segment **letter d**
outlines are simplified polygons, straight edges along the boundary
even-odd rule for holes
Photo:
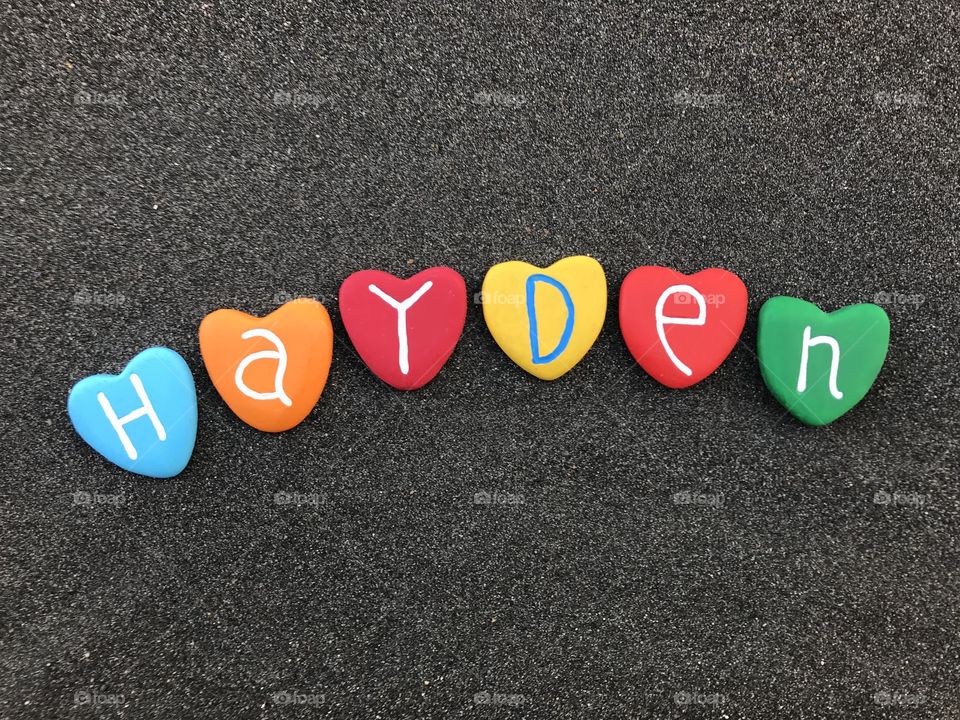
[[[540,273],[530,275],[527,279],[525,284],[526,304],[529,325],[530,345],[532,355],[531,359],[534,364],[545,364],[551,362],[561,355],[569,344],[574,326],[575,316],[575,308],[569,292],[564,285],[552,277]],[[555,348],[545,356],[540,354],[539,340],[535,294],[537,282],[545,283],[557,289],[562,295],[567,312],[563,331],[560,339]]]

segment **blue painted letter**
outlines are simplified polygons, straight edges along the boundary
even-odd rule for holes
[[[556,359],[566,348],[569,343],[574,325],[575,310],[573,302],[568,291],[564,285],[552,277],[542,274],[533,274],[527,278],[525,286],[527,312],[528,316],[532,362],[536,364],[546,364]],[[566,305],[567,315],[562,335],[557,345],[547,356],[540,356],[535,299],[535,286],[538,281],[546,283],[554,287],[560,292]]]

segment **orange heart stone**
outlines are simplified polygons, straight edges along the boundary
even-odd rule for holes
[[[333,351],[333,330],[329,314],[322,304],[312,299],[300,298],[288,302],[262,319],[230,308],[217,310],[204,317],[199,329],[200,350],[207,371],[220,396],[240,419],[259,430],[274,432],[288,430],[303,421],[318,401],[328,377]]]

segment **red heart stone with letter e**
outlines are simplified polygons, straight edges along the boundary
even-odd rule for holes
[[[344,280],[339,291],[340,313],[347,332],[359,355],[372,372],[394,388],[408,390],[420,388],[435,377],[452,353],[458,341],[465,323],[467,298],[465,280],[455,270],[445,267],[432,267],[404,280],[382,271],[365,270],[354,273]]]
[[[635,269],[627,275],[621,287],[619,303],[619,315],[622,334],[631,353],[641,367],[652,377],[668,387],[679,389],[691,386],[705,378],[720,366],[738,341],[745,323],[747,308],[747,290],[741,279],[731,272],[716,268],[706,269],[689,276],[670,268],[655,266],[643,266]]]

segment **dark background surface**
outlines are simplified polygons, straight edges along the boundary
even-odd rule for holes
[[[960,717],[958,431],[958,10],[954,3],[798,5],[761,15],[741,6],[690,11],[660,6],[528,3],[281,11],[208,2],[15,4],[0,11],[0,224],[4,334],[0,712],[1,717],[718,717],[739,718]],[[489,265],[514,258],[544,265],[570,254],[593,254],[607,270],[612,302],[605,330],[582,364],[556,383],[539,382],[512,364],[493,343],[473,302],[459,348],[435,382],[410,395],[395,392],[367,372],[346,341],[335,300],[340,281],[364,267],[408,274],[435,264],[451,264],[476,292]],[[276,437],[238,421],[215,393],[200,361],[195,328],[206,313],[224,306],[259,314],[300,293],[317,297],[332,311],[337,337],[332,374],[320,404],[302,426]],[[865,402],[830,427],[803,428],[766,393],[754,355],[757,308],[773,294],[799,295],[829,309],[877,298],[893,319],[891,355]],[[131,477],[95,455],[72,431],[64,408],[68,387],[86,374],[118,371],[133,354],[156,343],[181,351],[194,371],[200,397],[199,442],[186,472],[169,482]],[[617,288],[630,268],[659,263],[690,272],[715,264],[739,273],[752,295],[744,339],[714,377],[685,392],[662,389],[634,364],[616,329]],[[515,507],[474,505],[475,492],[522,493]],[[278,506],[280,491],[316,494],[313,505]],[[677,503],[674,494],[689,490],[717,499],[716,506]],[[74,501],[77,491],[102,495],[87,507]],[[284,691],[308,704],[277,704]],[[506,695],[479,706],[474,695]]]

